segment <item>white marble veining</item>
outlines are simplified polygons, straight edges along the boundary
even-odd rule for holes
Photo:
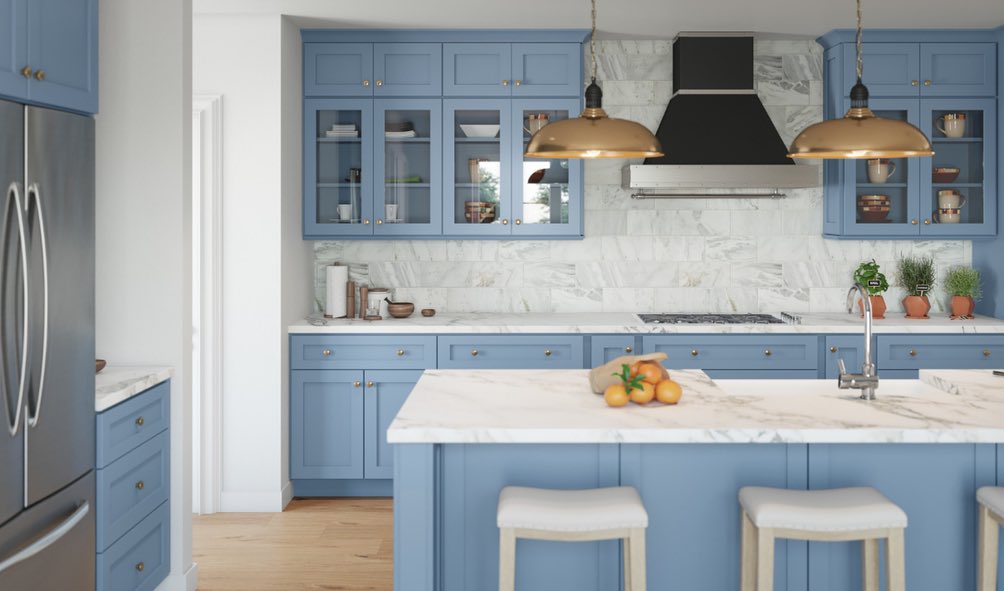
[[[423,317],[416,312],[412,317],[404,319],[389,318],[378,321],[367,321],[359,319],[329,319],[324,326],[315,326],[304,320],[288,326],[288,333],[323,334],[453,334],[470,333],[500,334],[563,333],[601,334],[622,333],[651,334],[822,334],[844,333],[862,334],[863,322],[858,316],[844,313],[802,315],[802,324],[719,324],[673,325],[643,324],[636,314],[619,312],[585,313],[442,313],[430,318]],[[886,319],[874,321],[875,334],[1004,334],[1004,321],[982,316],[972,320],[951,320],[946,317],[933,317],[927,320],[907,320],[899,314],[889,313]],[[595,297],[606,299],[610,290],[604,289],[598,293],[588,290],[569,290],[562,295],[563,306],[574,309],[579,301]],[[779,290],[778,301],[783,301],[798,296]],[[661,309],[669,299],[655,302],[655,309]],[[693,290],[695,299],[703,296],[703,290]],[[719,311],[727,313],[738,311],[724,307]],[[688,292],[678,297],[688,297]],[[775,308],[766,312],[777,312]]]
[[[858,400],[856,392],[837,389],[835,380],[712,380],[699,370],[672,371],[671,376],[682,384],[685,393],[679,404],[671,406],[656,404],[611,408],[588,388],[588,370],[476,370],[426,370],[388,430],[389,443],[951,443],[1004,443],[1004,391],[951,394],[917,380],[886,380],[880,384],[875,402]]]
[[[95,376],[95,385],[96,389],[95,408],[96,412],[102,412],[142,392],[167,380],[173,376],[173,368],[166,366],[107,366]]]
[[[995,375],[992,369],[986,370],[920,370],[919,379],[923,382],[951,394],[959,395],[969,398],[990,398],[1004,396],[1004,376]],[[998,371],[1004,370],[1002,366]]]

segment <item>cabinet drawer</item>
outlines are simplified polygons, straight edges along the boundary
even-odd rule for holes
[[[166,577],[170,569],[170,543],[169,502],[164,502],[130,531],[104,552],[97,555],[97,589],[104,591],[150,591],[156,588]]]
[[[952,369],[978,369],[1004,367],[1004,335],[945,335],[941,336],[927,335],[878,335],[878,367],[881,375],[881,370]]]
[[[592,337],[591,344],[590,367],[594,368],[610,361],[620,356],[638,354],[640,353],[637,346],[636,337],[629,335],[600,335]]]
[[[292,369],[423,369],[436,368],[436,336],[391,336],[385,337],[318,335],[296,335],[291,338],[290,364]]]
[[[97,443],[96,462],[98,468],[104,467],[158,434],[168,428],[170,415],[170,381],[166,381],[98,415],[96,434]]]
[[[660,335],[643,337],[643,353],[663,352],[669,356],[664,365],[668,368],[687,369],[758,370],[773,370],[818,369],[818,336],[793,336],[729,335],[717,336]]]
[[[97,477],[98,518],[97,523],[97,548],[99,552],[104,550],[168,498],[170,476],[170,431],[162,431],[160,434],[106,467],[96,471]]]
[[[450,336],[439,338],[439,367],[446,369],[469,368],[502,369],[581,369],[583,365],[583,339],[579,336]]]

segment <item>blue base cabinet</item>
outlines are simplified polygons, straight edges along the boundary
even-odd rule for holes
[[[713,378],[814,378],[818,376],[819,356],[819,337],[815,335],[647,335],[642,338],[642,349],[644,353],[663,352],[669,357],[663,364],[668,369],[703,369]]]
[[[170,381],[166,381],[98,414],[96,418],[97,447],[96,452],[96,591],[152,591],[166,578],[170,570]]]

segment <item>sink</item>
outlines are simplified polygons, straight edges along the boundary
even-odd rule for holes
[[[836,379],[796,379],[792,380],[776,379],[722,379],[714,381],[717,386],[730,395],[766,397],[773,396],[791,396],[803,394],[809,396],[828,396],[858,399],[857,393],[839,388]],[[944,395],[942,391],[915,379],[882,379],[878,391],[884,397],[908,397]]]

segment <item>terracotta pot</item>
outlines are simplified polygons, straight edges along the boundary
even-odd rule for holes
[[[874,295],[870,297],[871,302],[873,319],[877,320],[884,319],[884,315],[887,309],[887,306],[882,295]],[[858,305],[861,317],[864,318],[864,309],[863,300],[858,299]]]
[[[929,318],[928,313],[932,307],[927,296],[906,296],[903,301],[903,305],[907,312],[906,318],[915,319],[925,319]]]
[[[969,319],[973,318],[975,303],[972,297],[968,296],[956,296],[951,297],[951,319]]]

